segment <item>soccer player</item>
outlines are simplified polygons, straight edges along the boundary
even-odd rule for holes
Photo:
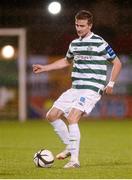
[[[97,102],[100,100],[101,96],[104,92],[107,94],[112,94],[114,86],[118,76],[121,69],[121,63],[119,59],[113,50],[109,45],[103,38],[98,35],[94,34],[91,30],[93,23],[93,16],[91,12],[84,10],[80,10],[75,16],[75,27],[77,32],[78,38],[74,40],[70,43],[69,48],[65,57],[56,61],[53,63],[47,65],[33,64],[33,72],[38,73],[65,68],[71,65],[73,66],[71,75],[72,79],[72,84],[71,88],[62,94],[54,103],[52,107],[48,112],[46,116],[49,121],[60,138],[66,146],[65,150],[55,156],[58,159],[64,159],[70,156],[70,161],[63,168],[76,168],[80,167],[79,157],[80,141],[80,132],[79,128],[78,123],[81,117],[85,114],[89,114],[92,110]],[[107,63],[108,61],[113,64],[110,78],[108,83],[106,86]],[[65,123],[60,117],[65,116],[68,122],[68,127]]]

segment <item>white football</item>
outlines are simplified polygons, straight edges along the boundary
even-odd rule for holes
[[[35,152],[34,158],[35,159],[33,159],[35,164],[37,167],[48,168],[52,166],[54,162],[54,157],[51,151],[44,149],[39,150],[36,154]]]

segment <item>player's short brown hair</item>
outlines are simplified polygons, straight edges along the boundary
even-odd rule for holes
[[[75,20],[88,20],[88,24],[93,24],[93,15],[90,11],[84,10],[80,10],[75,16]]]

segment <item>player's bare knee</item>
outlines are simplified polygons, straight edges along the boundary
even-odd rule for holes
[[[46,117],[47,120],[51,122],[53,121],[54,117],[53,113],[51,112],[47,112]]]
[[[60,118],[61,114],[60,112],[52,109],[51,110],[47,112],[46,117],[47,120],[51,122],[52,122]]]
[[[67,118],[69,124],[71,124],[78,123],[78,122],[81,117],[83,113],[82,111],[76,109],[72,109],[70,113]]]

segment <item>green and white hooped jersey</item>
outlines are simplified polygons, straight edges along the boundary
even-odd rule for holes
[[[66,56],[67,59],[73,61],[73,67],[71,76],[72,78],[72,87],[76,89],[90,89],[98,92],[99,89],[103,89],[105,85],[106,81],[107,69],[107,65],[108,61],[112,61],[116,56],[115,52],[113,50],[103,38],[93,33],[91,35],[82,39],[80,38],[73,40],[70,44]]]

